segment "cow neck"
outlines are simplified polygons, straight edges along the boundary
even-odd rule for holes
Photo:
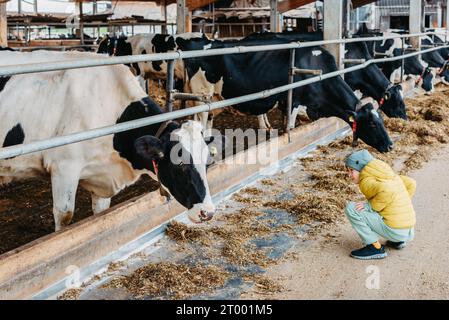
[[[170,135],[172,131],[176,129],[177,128],[176,123],[172,122],[174,121],[169,120],[162,123],[159,128],[155,135],[156,138],[161,139],[163,134],[164,136],[164,140],[166,135]],[[159,191],[160,195],[166,197],[169,201],[170,199],[170,194],[164,187],[161,181],[159,171],[159,167],[158,162],[154,159],[152,159],[151,162],[152,168],[153,166],[153,171],[157,179],[159,186]],[[171,123],[173,123],[173,126],[170,126]],[[168,130],[168,132],[164,132]]]
[[[378,101],[379,107],[382,107],[385,102],[385,96],[386,96],[388,91],[395,85],[391,83],[389,83],[386,88],[384,88],[381,95],[379,99],[375,99]]]
[[[447,61],[446,59],[443,65],[438,71],[438,75],[441,76],[444,71],[447,67],[449,62],[449,58]]]
[[[423,79],[425,74],[428,69],[429,68],[423,67],[423,70],[416,81],[415,82],[415,86],[416,88]]]

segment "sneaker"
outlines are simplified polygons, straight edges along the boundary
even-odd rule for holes
[[[377,259],[382,259],[388,256],[383,245],[380,249],[376,249],[372,244],[370,244],[361,249],[355,250],[351,252],[351,257],[358,259],[364,260]]]
[[[406,247],[406,242],[397,242],[389,241],[389,239],[386,243],[386,245],[390,247],[398,250],[402,249]]]

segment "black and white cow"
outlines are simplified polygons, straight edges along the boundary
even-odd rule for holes
[[[381,110],[389,117],[407,118],[406,113],[402,87],[401,85],[394,85],[389,81],[378,67],[372,64],[365,68],[345,74],[345,80],[353,90],[360,90],[363,95],[374,98],[378,103]],[[323,40],[323,32],[307,33],[288,32],[276,33],[263,32],[265,33],[254,34],[247,37],[247,39],[262,37],[268,38],[273,37],[281,37],[293,41],[318,41]],[[367,61],[372,59],[364,42],[356,42],[345,44],[346,51],[345,58],[354,59],[364,59]]]
[[[449,70],[448,59],[443,58],[440,52],[442,49],[428,52],[422,54],[422,59],[432,68],[436,68],[438,74],[441,78],[442,82],[449,85]],[[434,44],[433,40],[427,36],[421,39],[421,44],[426,46],[433,46]]]
[[[360,90],[364,95],[374,98],[378,103],[381,110],[389,117],[407,119],[406,108],[404,101],[404,97],[402,85],[398,84],[393,84],[382,72],[376,65],[372,64],[367,67],[347,74],[346,73],[345,80],[351,87],[351,88]],[[362,42],[357,42],[353,43],[348,43],[345,45],[346,51],[345,57],[351,59],[364,59],[367,61],[372,58],[367,49],[366,45]]]
[[[202,93],[206,90],[210,92],[212,87],[221,87],[220,96],[227,99],[249,94],[281,86],[287,84],[289,65],[289,50],[261,52],[184,59],[184,64],[187,76],[187,85],[192,93]],[[381,117],[374,108],[372,104],[361,105],[354,93],[341,77],[336,77],[295,89],[293,93],[293,111],[300,105],[306,106],[309,117],[313,120],[323,117],[336,116],[351,124],[354,129],[354,136],[381,151],[386,152],[391,149],[392,143],[385,128]],[[320,69],[325,73],[338,70],[333,56],[321,47],[316,47],[296,49],[295,67],[306,69]],[[236,105],[232,107],[245,114],[260,115],[265,114],[277,104],[282,110],[286,110],[287,93],[285,92],[262,99]],[[249,39],[226,42],[216,41],[206,44],[213,49],[237,46],[248,46],[290,43],[288,40],[277,37],[270,39]],[[180,40],[176,43],[181,50],[189,50],[189,41]],[[311,75],[295,75],[295,81],[306,79]],[[193,83],[197,84],[198,88],[192,87]]]
[[[445,32],[439,32],[438,30],[430,29],[426,31],[435,32],[436,32],[436,34],[432,36],[430,36],[432,40],[435,45],[445,45],[449,44],[446,41],[446,36]],[[443,59],[448,60],[449,58],[449,48],[442,48],[439,50],[438,51],[443,58]]]
[[[176,35],[158,34],[154,34],[141,34],[129,37],[123,36],[116,37],[107,35],[100,41],[97,53],[103,53],[112,56],[122,56],[169,52],[177,50],[176,39],[180,38],[186,40],[190,40],[193,44],[198,38],[200,45],[197,49],[202,49],[203,39],[208,39],[203,33],[185,33]],[[145,79],[166,79],[167,71],[167,61],[153,61],[151,62],[141,62],[132,64],[133,73],[138,76],[141,76]],[[182,62],[176,61],[175,66],[175,77],[182,80],[183,74]]]
[[[127,186],[135,182],[142,174],[157,175],[162,185],[166,187],[176,200],[189,209],[189,217],[196,222],[210,219],[214,211],[206,176],[206,164],[209,154],[208,148],[203,138],[201,124],[189,120],[181,125],[175,122],[156,124],[112,135],[0,161],[0,185],[15,180],[47,174],[51,176],[53,199],[53,209],[56,231],[70,222],[74,212],[76,191],[79,184],[91,193],[94,214],[109,208],[111,197]],[[120,65],[113,66],[50,72],[26,75],[15,75],[3,79],[0,95],[0,143],[5,147],[31,142],[151,116],[162,112],[158,105],[149,99],[127,67]],[[95,54],[86,53],[37,51],[30,53],[1,51],[0,56],[0,65],[95,58]]]
[[[428,93],[434,92],[434,78],[435,76],[428,64],[417,56],[415,56],[404,59],[404,75],[417,77],[415,83]],[[371,41],[365,41],[369,52],[374,58],[393,57],[402,55],[402,41],[399,39],[385,39],[387,40]],[[377,64],[384,74],[393,83],[399,82],[402,64],[402,60],[397,60]],[[355,35],[362,37],[382,36],[393,35],[390,31],[385,33],[372,31],[364,29],[366,30],[361,30]],[[408,46],[406,43],[405,49],[405,53],[409,53]]]

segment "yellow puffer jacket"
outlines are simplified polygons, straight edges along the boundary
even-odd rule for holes
[[[395,174],[389,165],[379,159],[374,159],[365,166],[360,173],[359,180],[359,186],[361,191],[366,197],[373,209],[383,217],[386,224],[392,228],[401,229],[405,229],[413,227],[416,222],[415,214],[411,199],[415,193],[416,187],[416,183],[413,179]]]

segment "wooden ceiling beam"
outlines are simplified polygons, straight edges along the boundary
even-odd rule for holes
[[[314,0],[284,0],[279,2],[278,3],[278,9],[279,13],[284,13],[291,10],[298,8],[307,4],[309,4],[315,2]]]
[[[278,9],[280,13],[284,13],[290,10],[296,9],[302,6],[315,2],[314,0],[283,0],[278,3]],[[353,0],[352,2],[353,4],[354,9],[355,8],[374,2],[376,2],[376,0]]]
[[[190,11],[203,7],[217,1],[218,0],[186,0],[186,7],[188,7]]]
[[[370,3],[377,2],[374,0],[354,0],[352,1],[353,7],[354,8],[355,8],[363,6]]]

